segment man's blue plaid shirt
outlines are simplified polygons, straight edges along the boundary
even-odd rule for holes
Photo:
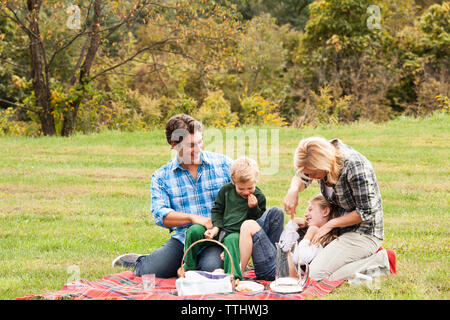
[[[197,175],[197,181],[195,181],[189,171],[181,167],[177,157],[175,157],[165,165],[153,173],[151,183],[151,211],[156,224],[165,228],[169,228],[170,232],[174,231],[172,237],[184,244],[185,237],[185,233],[191,224],[170,228],[164,225],[164,219],[171,211],[183,212],[207,217],[211,217],[211,210],[214,204],[215,199],[220,188],[231,181],[230,172],[232,161],[230,158],[224,155],[206,151],[202,151],[201,156],[201,163],[198,168]]]

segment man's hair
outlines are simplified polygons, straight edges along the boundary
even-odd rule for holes
[[[190,116],[185,114],[178,114],[173,116],[167,121],[165,129],[166,138],[169,144],[172,142],[176,142],[177,144],[182,141],[185,136],[189,134],[192,134],[198,131],[202,131],[203,127],[201,123]]]
[[[258,165],[256,161],[250,158],[246,157],[240,157],[233,162],[231,168],[231,174],[230,172],[231,180],[235,183],[245,183],[251,181],[257,182],[259,174],[259,170]]]

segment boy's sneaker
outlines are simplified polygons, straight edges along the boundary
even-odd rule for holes
[[[396,274],[396,256],[394,251],[390,249],[386,249],[389,262],[390,268],[391,275],[392,274]]]
[[[135,267],[137,259],[142,255],[137,254],[133,253],[129,253],[117,257],[117,258],[113,260],[112,265],[114,267],[121,267],[130,268]]]

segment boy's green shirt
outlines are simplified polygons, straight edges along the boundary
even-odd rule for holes
[[[248,219],[253,219],[255,220],[261,217],[266,210],[266,198],[263,192],[256,186],[254,194],[258,201],[257,207],[249,208],[248,203],[248,199],[243,198],[236,192],[236,188],[231,182],[223,186],[219,191],[211,212],[212,222],[214,226],[218,227],[221,231],[225,231],[227,234],[240,231],[241,224]]]

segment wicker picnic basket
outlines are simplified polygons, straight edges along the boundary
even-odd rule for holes
[[[234,264],[230,253],[227,247],[222,243],[218,241],[211,239],[201,239],[191,244],[187,250],[184,253],[181,263],[180,273],[181,277],[185,277],[184,263],[186,254],[190,251],[192,247],[200,243],[205,242],[212,242],[222,247],[223,247],[224,251],[226,251],[230,259],[231,263],[231,270],[230,279],[232,287],[232,290],[235,291],[236,281],[235,282],[234,271]]]

